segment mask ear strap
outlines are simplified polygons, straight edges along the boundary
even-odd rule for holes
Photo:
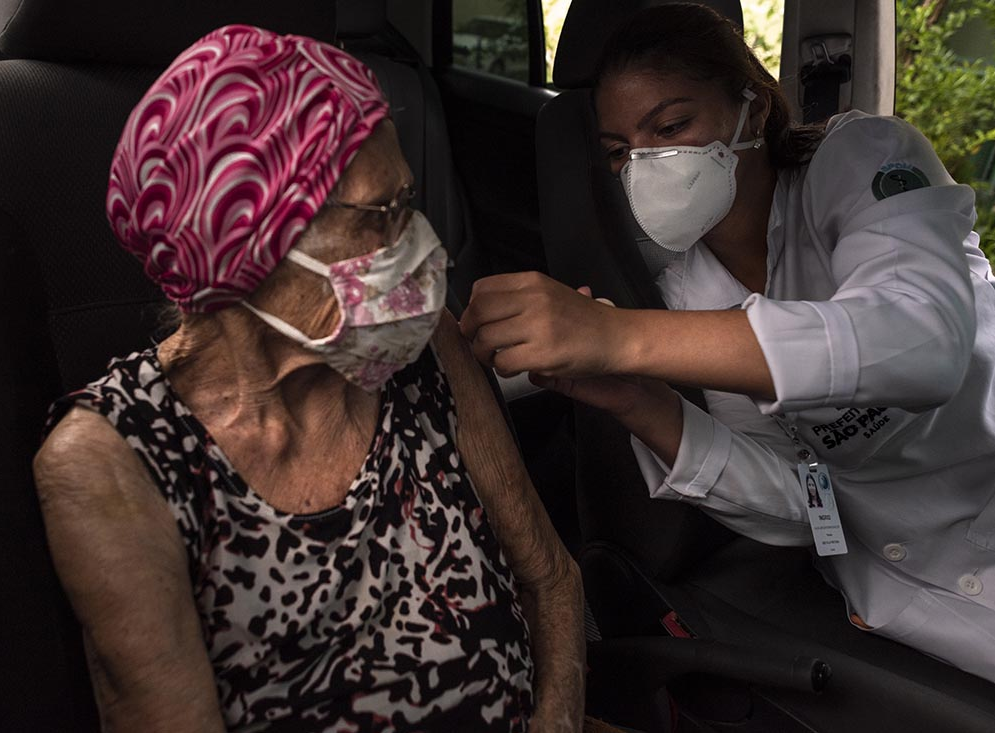
[[[286,253],[285,257],[289,260],[317,274],[328,277],[330,266],[296,249],[291,249]]]
[[[302,332],[291,325],[280,319],[253,306],[243,299],[240,304],[253,313],[263,321],[280,333],[301,344],[311,343],[313,340]]]
[[[744,88],[741,93],[745,99],[742,106],[733,140],[729,147],[732,150],[739,150],[754,147],[758,137],[752,140],[739,142],[739,139],[748,118],[751,102],[758,97],[755,92],[748,88]]]

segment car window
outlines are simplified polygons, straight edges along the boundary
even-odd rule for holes
[[[783,30],[784,0],[743,0],[742,5],[744,28],[744,36],[758,58],[775,78],[779,78]]]
[[[930,140],[947,169],[956,180],[976,188],[978,219],[975,228],[981,237],[982,250],[995,262],[995,108],[990,101],[995,87],[995,0],[896,0],[896,113],[917,127]]]
[[[529,20],[528,4],[526,0],[453,0],[452,13],[452,53],[454,66],[476,70],[522,82],[529,82]]]
[[[545,38],[546,75],[545,80],[547,84],[551,84],[555,54],[563,23],[570,5],[570,0],[543,0],[542,7]]]

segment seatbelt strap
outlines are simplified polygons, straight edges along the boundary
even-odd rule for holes
[[[800,69],[800,77],[803,89],[802,113],[805,125],[824,121],[840,110],[840,90],[842,85],[850,81],[851,75],[852,59],[850,55],[852,40],[848,34],[834,34],[806,38],[803,42],[803,57],[810,60]]]

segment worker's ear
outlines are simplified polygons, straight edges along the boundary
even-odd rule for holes
[[[746,134],[756,137],[764,137],[766,129],[766,123],[770,113],[772,103],[770,90],[763,87],[751,90],[757,95],[751,102],[750,107],[749,128]]]

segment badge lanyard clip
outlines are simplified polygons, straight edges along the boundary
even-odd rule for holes
[[[848,552],[828,468],[825,464],[813,461],[814,456],[802,443],[798,436],[798,428],[792,423],[787,423],[786,431],[795,449],[798,460],[797,471],[811,526],[816,551],[819,556],[839,555]]]

